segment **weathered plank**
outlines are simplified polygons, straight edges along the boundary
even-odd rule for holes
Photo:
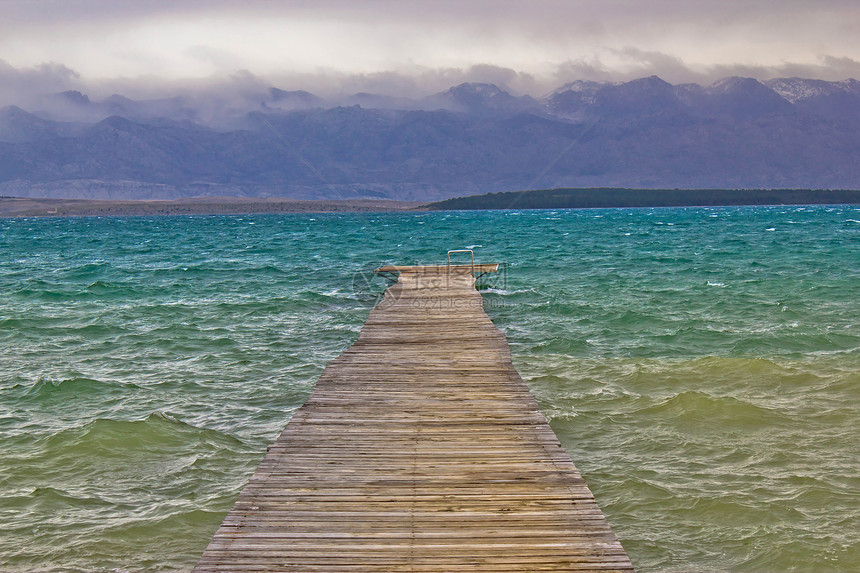
[[[369,316],[356,343],[326,367],[313,392],[276,441],[216,533],[194,571],[198,573],[237,571],[329,572],[416,572],[633,571],[631,564],[583,480],[512,365],[506,339],[484,313],[480,294],[475,290],[471,265],[454,267],[384,267],[378,270],[400,276]],[[493,272],[495,265],[475,265],[475,273]]]

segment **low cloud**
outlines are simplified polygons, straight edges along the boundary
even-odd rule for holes
[[[674,55],[628,47],[610,52],[613,62],[611,66],[602,59],[597,57],[586,60],[569,61],[558,66],[555,77],[557,83],[562,84],[579,79],[598,81],[622,82],[648,76],[656,75],[672,84],[691,83],[709,85],[719,80],[733,76],[754,78],[762,81],[776,78],[797,77],[830,81],[839,81],[852,78],[860,78],[860,62],[850,58],[821,57],[816,63],[799,63],[787,62],[773,66],[762,65],[728,64],[705,66],[690,66]]]
[[[172,80],[151,76],[88,80],[72,69],[61,64],[49,63],[27,68],[16,68],[0,59],[0,107],[16,105],[31,111],[54,111],[57,118],[73,118],[74,101],[65,103],[67,109],[58,109],[58,100],[50,95],[70,90],[80,91],[94,102],[99,102],[116,93],[138,101],[178,98],[204,122],[229,110],[261,109],[271,87],[287,90],[306,90],[335,104],[348,101],[353,94],[367,93],[404,98],[420,99],[465,82],[493,83],[517,95],[543,96],[573,80],[620,82],[656,75],[673,84],[694,83],[706,86],[731,75],[766,80],[781,77],[801,77],[834,81],[860,77],[860,61],[845,57],[823,57],[811,64],[787,62],[777,66],[721,65],[695,67],[670,54],[629,47],[618,50],[606,51],[603,57],[572,59],[548,68],[543,75],[523,72],[512,68],[489,64],[439,68],[417,67],[374,73],[346,73],[329,70],[305,73],[263,75],[244,70],[197,79]],[[103,113],[95,108],[86,113]]]
[[[708,69],[741,65],[777,69],[798,61],[816,70],[816,57],[833,59],[822,67],[837,67],[839,59],[860,59],[856,39],[860,31],[860,5],[854,0],[822,0],[815,2],[756,1],[682,2],[675,0],[545,0],[532,4],[518,0],[413,0],[371,0],[350,3],[342,0],[245,1],[239,4],[225,0],[123,2],[97,0],[1,2],[0,51],[12,65],[32,66],[42,60],[57,60],[91,78],[150,75],[180,78],[247,69],[258,75],[316,74],[373,79],[375,74],[395,73],[407,77],[420,77],[424,70],[460,70],[473,76],[494,78],[525,87],[547,79],[555,66],[595,78],[608,73],[617,79],[654,71],[681,80],[708,74]],[[491,70],[517,70],[509,80]],[[692,66],[688,78],[684,66]]]
[[[518,0],[368,0],[359,3],[340,0],[293,0],[289,2],[209,0],[126,2],[83,0],[28,2],[0,0],[0,51],[10,64],[0,63],[0,104],[12,103],[41,93],[77,89],[98,96],[118,92],[134,97],[161,97],[214,85],[238,85],[237,70],[245,70],[260,82],[288,89],[304,89],[327,97],[364,91],[417,98],[466,81],[496,83],[519,93],[540,95],[574,79],[622,81],[655,74],[673,83],[707,83],[732,74],[763,79],[793,75],[831,80],[860,76],[860,53],[856,39],[860,31],[860,5],[854,0],[825,0],[805,2],[727,0],[707,3],[670,0],[545,0],[529,3]]]
[[[786,64],[775,70],[774,77],[784,77],[788,76],[805,77],[812,77],[827,80],[834,81],[852,78],[856,79],[860,77],[860,61],[845,57],[840,58],[828,56],[820,58],[820,63],[811,65],[793,64]]]
[[[822,57],[817,63],[808,64],[787,62],[777,66],[722,65],[709,67],[701,77],[704,82],[711,83],[720,79],[731,76],[750,77],[761,80],[767,80],[777,78],[796,77],[829,81],[837,81],[860,78],[860,62],[849,58]]]
[[[29,106],[44,95],[80,88],[81,84],[80,77],[76,72],[63,65],[54,63],[47,63],[36,67],[19,69],[12,66],[3,60],[0,60],[0,106],[14,105]]]

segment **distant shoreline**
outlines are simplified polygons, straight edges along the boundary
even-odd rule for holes
[[[166,216],[189,215],[260,214],[365,212],[398,212],[411,210],[423,206],[424,202],[416,202],[364,199],[350,200],[298,200],[283,198],[238,198],[224,197],[165,200],[104,200],[0,197],[0,217],[75,217],[98,216]]]
[[[435,202],[402,201],[370,199],[336,200],[300,200],[284,198],[252,198],[218,197],[165,200],[118,200],[0,197],[0,217],[164,216],[197,215],[393,212],[459,210],[633,208],[686,207],[725,207],[736,206],[860,204],[860,190],[768,189],[742,190],[703,189],[699,190],[600,188],[562,189],[502,192],[461,197]]]
[[[740,190],[718,189],[641,189],[619,188],[559,188],[553,189],[503,192],[454,198],[426,204],[425,208],[429,210],[477,210],[544,209],[619,208],[760,206],[775,205],[836,204],[860,204],[860,190],[794,189],[748,189]]]

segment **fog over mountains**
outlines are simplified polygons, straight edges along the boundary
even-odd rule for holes
[[[670,84],[654,76],[624,83],[572,82],[541,98],[517,96],[493,84],[462,84],[420,100],[361,93],[331,102],[304,91],[266,90],[247,93],[136,101],[117,94],[96,102],[76,91],[41,97],[26,108],[11,106],[0,109],[0,195],[26,197],[60,197],[134,199],[204,196],[280,196],[305,199],[383,198],[424,201],[487,192],[558,187],[731,188],[860,188],[860,81],[833,82],[792,78],[765,81],[731,77],[709,86]]]

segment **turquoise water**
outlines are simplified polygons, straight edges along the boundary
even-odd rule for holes
[[[189,571],[262,456],[309,392],[325,364],[351,344],[385,283],[366,271],[379,264],[443,263],[446,249],[474,247],[479,261],[505,262],[504,272],[483,284],[486,310],[510,341],[516,365],[593,491],[638,571],[860,571],[860,308],[860,210],[856,207],[772,207],[758,208],[486,212],[212,217],[37,219],[0,220],[0,569],[4,571]]]

